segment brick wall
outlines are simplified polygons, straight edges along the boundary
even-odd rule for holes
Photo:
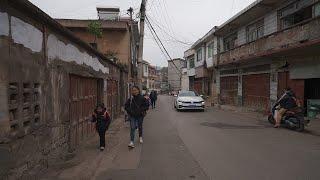
[[[121,63],[127,64],[129,68],[129,63],[131,63],[130,58],[130,36],[129,31],[103,30],[103,33],[102,38],[97,38],[96,42],[98,46],[98,50],[103,53],[106,54],[110,51],[115,52],[117,57]],[[93,43],[94,41],[94,36],[90,34],[85,30],[87,29],[77,29],[73,28],[72,31],[75,35],[84,41],[88,43]]]

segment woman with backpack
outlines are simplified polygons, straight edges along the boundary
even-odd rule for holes
[[[92,122],[95,122],[96,124],[96,129],[99,135],[100,141],[100,149],[102,152],[105,148],[105,137],[106,131],[110,125],[111,119],[108,112],[107,111],[103,103],[102,103],[98,105],[94,111],[93,115],[92,116]]]
[[[140,90],[137,86],[133,86],[131,90],[131,94],[132,96],[126,101],[125,105],[125,109],[127,112],[129,116],[130,126],[131,131],[130,132],[130,142],[128,146],[131,148],[134,148],[134,143],[135,131],[138,126],[139,133],[139,137],[140,143],[144,143],[142,138],[143,134],[143,120],[147,110],[149,109],[149,104],[147,100],[141,94]]]

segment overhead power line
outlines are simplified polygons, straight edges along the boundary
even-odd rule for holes
[[[151,21],[161,30],[171,38],[174,39],[172,40],[181,44],[183,44],[187,46],[189,46],[193,44],[189,42],[185,42],[183,41],[178,39],[169,33],[160,25],[155,20],[149,16],[148,16],[150,20]]]
[[[162,54],[166,60],[167,59],[171,57],[166,57],[168,56],[165,52],[165,51],[161,45],[159,41],[156,37],[155,33],[152,29],[149,23],[147,23],[147,25],[151,33],[154,40],[160,49],[162,53]],[[175,68],[175,72],[180,76],[180,71]]]
[[[178,73],[181,79],[182,73],[181,74],[180,70],[177,66],[173,60],[165,47],[162,42],[154,28],[150,22],[148,17],[146,14],[146,22],[147,22],[149,29],[150,27],[152,32],[153,31],[154,36],[155,34],[155,40],[157,39],[164,51],[169,58],[172,62],[172,63],[176,69],[179,73]]]
[[[178,43],[188,46],[192,45],[192,42],[186,40],[186,38],[181,36],[182,35],[178,33],[178,35],[174,32],[172,24],[174,21],[173,17],[169,16],[167,3],[166,0],[153,0],[154,3],[155,1],[158,2],[153,4],[157,4],[157,6],[153,6],[152,12],[158,14],[155,16],[160,17],[161,17],[162,20],[164,20],[165,25],[159,21],[152,17],[150,13],[149,16],[149,20],[155,25],[159,27],[162,32],[162,34],[164,34],[168,36]]]

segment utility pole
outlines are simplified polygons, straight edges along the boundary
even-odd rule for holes
[[[136,62],[136,57],[135,55],[136,51],[135,46],[136,48],[136,44],[134,36],[133,25],[133,17],[132,19],[133,13],[133,9],[131,6],[127,11],[130,16],[130,52],[130,61],[128,69],[129,69],[128,81],[127,83],[128,87],[126,92],[126,97],[129,97],[130,93],[130,91],[131,87],[136,80],[137,79],[135,73],[137,71]]]
[[[130,16],[130,57],[131,63],[129,64],[132,64],[132,62],[135,62],[133,57],[136,57],[134,56],[133,55],[134,52],[133,49],[135,46],[136,45],[134,41],[133,26],[133,18],[132,20],[133,13],[133,9],[131,6],[127,11]],[[130,73],[129,76],[129,80],[130,84],[136,79],[134,73],[136,71],[136,67],[134,66],[130,66],[129,69],[130,69],[129,72]]]
[[[147,0],[142,0],[140,10],[140,38],[139,42],[138,59],[138,85],[142,90],[142,85],[143,67],[143,63],[142,65],[143,58],[143,54],[144,36],[144,30],[145,22],[146,10],[146,6]]]

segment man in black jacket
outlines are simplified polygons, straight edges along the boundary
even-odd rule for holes
[[[149,104],[145,98],[141,95],[140,89],[136,86],[132,87],[131,92],[132,96],[126,101],[125,105],[125,109],[127,112],[129,116],[131,130],[130,133],[130,142],[128,146],[132,148],[134,148],[134,142],[135,130],[138,126],[140,141],[140,143],[143,143],[142,134],[143,136],[143,119],[146,114],[146,112],[149,108]]]
[[[154,89],[150,94],[150,98],[152,107],[153,110],[155,108],[157,99],[157,93]]]

